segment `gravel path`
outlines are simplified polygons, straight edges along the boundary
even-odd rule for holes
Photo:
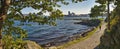
[[[85,40],[76,44],[70,46],[64,49],[94,49],[100,42],[100,38],[103,34],[106,27],[106,23],[103,23],[101,27],[101,31],[100,29],[97,30],[95,34],[94,34],[89,38],[88,38]]]

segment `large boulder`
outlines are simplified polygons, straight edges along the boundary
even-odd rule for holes
[[[25,49],[42,49],[42,47],[38,44],[36,42],[30,41],[26,41]]]

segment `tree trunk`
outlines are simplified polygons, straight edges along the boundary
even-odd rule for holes
[[[102,15],[102,19],[104,19],[104,12]]]
[[[107,9],[108,19],[108,21],[107,19],[108,23],[108,30],[110,30],[110,1],[108,0],[107,7],[108,11]]]
[[[3,23],[4,22],[0,21],[0,49],[2,49],[2,27]]]
[[[0,11],[1,9],[0,14],[0,49],[3,49],[2,42],[2,28],[4,24],[3,23],[6,18],[6,17],[10,3],[10,0],[1,0],[1,6]]]

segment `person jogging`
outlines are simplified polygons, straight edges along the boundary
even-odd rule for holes
[[[100,31],[101,30],[101,26],[99,26]]]

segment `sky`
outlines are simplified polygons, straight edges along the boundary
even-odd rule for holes
[[[86,14],[90,13],[91,8],[96,4],[95,1],[96,0],[89,0],[85,1],[77,3],[71,3],[71,1],[69,5],[62,5],[60,8],[61,12],[62,10],[64,14],[68,14],[68,11],[74,12],[76,14]]]
[[[59,8],[63,13],[64,14],[68,14],[68,11],[74,12],[76,14],[86,14],[90,13],[91,8],[95,6],[93,5],[97,5],[99,4],[95,3],[95,0],[89,0],[77,3],[73,3],[69,1],[71,0],[67,0],[71,3],[68,5],[63,5],[62,3],[60,8]],[[38,12],[38,10],[35,10],[31,8],[26,8],[22,10],[22,13],[27,14],[31,12],[31,13],[34,12]],[[47,15],[48,15],[48,13],[44,14]]]

